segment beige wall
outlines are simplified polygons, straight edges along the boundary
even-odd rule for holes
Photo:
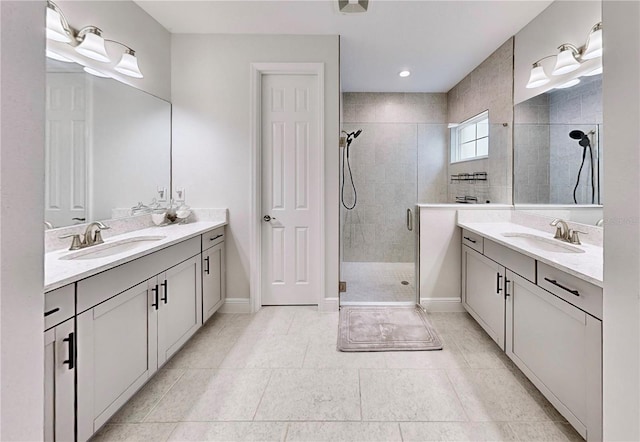
[[[338,199],[339,73],[338,36],[220,35],[197,35],[175,34],[172,39],[173,165],[173,188],[186,188],[187,203],[193,207],[229,207],[229,234],[226,241],[227,253],[227,297],[232,298],[248,298],[250,291],[250,239],[252,226],[251,203],[250,72],[250,63],[269,62],[323,62],[325,70],[325,251],[326,297],[337,297],[338,281]]]
[[[460,123],[489,109],[489,158],[453,164],[449,166],[449,175],[463,173],[488,172],[488,181],[475,184],[449,184],[449,200],[454,201],[456,196],[468,195],[475,196],[483,203],[487,198],[491,203],[512,204],[512,136],[513,114],[513,43],[514,39],[510,38],[488,58],[448,92],[448,123]]]
[[[44,162],[45,60],[45,38],[44,33],[45,3],[41,1],[1,1],[0,7],[0,283],[0,441],[37,441],[43,438],[43,390],[44,368],[43,335],[44,325],[43,272]]]

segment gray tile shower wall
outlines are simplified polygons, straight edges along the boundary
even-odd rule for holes
[[[419,202],[434,203],[447,202],[447,172],[448,152],[446,122],[446,94],[358,93],[344,93],[343,98],[343,129],[348,132],[362,128],[362,133],[350,146],[350,162],[357,194],[357,205],[352,211],[341,207],[342,261],[363,262],[410,262],[414,260],[414,242],[413,233],[408,231],[406,225],[406,210]],[[348,205],[353,204],[353,195],[347,169],[344,190],[345,200]]]
[[[447,94],[448,123],[459,123],[488,110],[490,127],[489,132],[489,158],[460,163],[450,164],[448,174],[480,172],[488,172],[487,182],[465,183],[448,183],[449,202],[453,202],[458,195],[476,196],[480,202],[488,200],[492,203],[512,204],[512,136],[513,114],[513,66],[514,42],[512,38],[507,41],[452,89]]]

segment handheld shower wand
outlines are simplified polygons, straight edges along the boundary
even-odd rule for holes
[[[341,202],[343,206],[348,210],[354,209],[357,203],[357,193],[350,164],[350,146],[353,140],[359,136],[362,132],[362,129],[357,129],[359,130],[349,133],[343,130],[342,133],[346,134],[346,145],[343,150],[342,173],[341,196]],[[352,206],[345,203],[344,195],[345,177],[345,163],[348,170],[350,182],[354,195],[354,200]]]
[[[595,132],[591,131],[587,134],[579,130],[574,130],[569,133],[570,138],[577,140],[579,145],[583,148],[582,162],[578,172],[576,184],[574,188],[573,195],[574,203],[577,204],[576,192],[579,186],[581,172],[582,172],[586,158],[587,148],[589,149],[591,176],[591,204],[595,204],[595,184],[593,152],[589,135],[595,134]]]

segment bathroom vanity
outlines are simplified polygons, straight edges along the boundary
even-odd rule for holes
[[[459,222],[458,226],[462,228],[462,301],[465,308],[507,355],[579,433],[589,441],[602,440],[602,248],[589,244],[573,245],[553,238],[552,228],[547,232],[509,222]]]
[[[63,250],[46,254],[45,335],[46,370],[45,379],[45,440],[87,440],[158,371],[225,302],[225,222],[199,222],[138,230],[107,239],[104,244],[74,252]]]

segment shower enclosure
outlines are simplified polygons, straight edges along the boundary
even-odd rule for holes
[[[341,165],[340,184],[341,192],[340,233],[341,281],[346,282],[346,290],[340,294],[340,305],[401,303],[414,305],[417,301],[418,269],[418,224],[417,202],[445,202],[447,197],[447,130],[445,124],[388,123],[344,123],[343,130],[347,133],[362,131],[357,138],[353,138],[348,151],[341,147]]]

